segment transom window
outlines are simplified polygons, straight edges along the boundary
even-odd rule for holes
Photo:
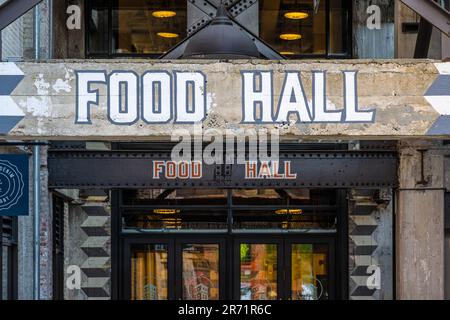
[[[201,20],[208,21],[211,14],[202,13],[201,7],[204,3],[192,3],[188,6],[186,0],[87,0],[87,56],[92,58],[134,57],[159,57],[187,37],[187,29]],[[246,7],[246,19],[236,18],[239,23],[287,58],[318,57],[351,57],[351,1],[335,0],[259,0]],[[208,6],[217,5],[217,1],[209,1]]]

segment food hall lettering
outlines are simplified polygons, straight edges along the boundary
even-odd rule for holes
[[[118,125],[131,125],[141,120],[148,124],[174,123],[185,124],[202,122],[206,117],[208,110],[206,94],[207,88],[207,77],[201,72],[183,72],[147,71],[140,75],[132,71],[114,71],[108,74],[104,71],[76,71],[77,92],[76,101],[76,124],[91,124],[91,109],[99,106],[100,96],[98,86],[106,86],[107,117],[111,123]],[[329,107],[327,102],[326,71],[312,71],[312,91],[309,99],[302,83],[302,74],[298,71],[289,71],[284,73],[284,82],[280,92],[274,93],[273,75],[271,71],[241,71],[242,83],[242,124],[271,123],[290,123],[294,115],[296,123],[370,123],[375,121],[375,110],[361,110],[358,105],[357,86],[357,71],[342,71],[343,91],[343,107],[339,109]]]

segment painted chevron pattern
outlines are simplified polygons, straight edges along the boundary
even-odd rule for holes
[[[349,224],[349,242],[350,264],[350,299],[355,300],[373,300],[377,289],[370,289],[367,285],[368,278],[372,273],[367,273],[369,266],[378,265],[378,261],[374,255],[378,245],[373,235],[378,226],[378,223],[372,214],[377,208],[377,204],[366,199],[363,201],[354,201],[350,207]]]
[[[23,112],[10,96],[10,95],[18,85],[24,79],[24,73],[17,67],[15,63],[9,62],[0,63],[0,134],[3,135],[7,134],[23,119],[25,115]]]
[[[440,115],[438,119],[433,124],[426,134],[429,135],[446,135],[450,134],[450,63],[436,63],[435,65],[439,72],[439,75],[424,95],[426,99]]]
[[[82,231],[86,234],[87,238],[81,246],[81,249],[85,254],[87,258],[81,265],[81,269],[86,278],[82,285],[82,290],[89,300],[93,300],[110,299],[110,279],[111,275],[110,268],[110,230],[109,226],[110,222],[110,213],[106,208],[103,203],[87,203],[82,208],[87,217],[81,226]]]

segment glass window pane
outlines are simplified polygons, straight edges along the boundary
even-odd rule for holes
[[[162,244],[150,244],[148,245],[133,246],[132,249],[131,274],[132,279],[131,284],[131,300],[164,300],[168,298],[168,268],[167,264],[168,258],[167,246]]]
[[[314,1],[308,0],[260,0],[260,37],[281,53],[287,56],[314,54],[322,55],[326,54],[326,0],[319,1],[315,8]]]
[[[347,21],[349,21],[349,12],[345,7],[344,0],[331,0],[330,3],[330,42],[330,54],[343,54],[347,52],[347,44],[348,28]]]
[[[92,7],[89,14],[88,23],[88,42],[89,54],[93,54],[108,55],[108,7]]]
[[[291,272],[292,276],[291,281],[291,296],[292,300],[321,300],[328,298],[328,249],[327,245],[309,244],[293,244],[291,258],[292,268]]]
[[[219,244],[185,244],[182,248],[182,253],[183,271],[182,275],[183,291],[183,299],[188,300],[219,300]]]
[[[165,52],[176,44],[186,36],[186,23],[187,1],[183,0],[155,0],[151,1],[141,0],[117,0],[118,6],[112,10],[112,41],[113,53],[120,54],[161,54]]]
[[[176,229],[207,230],[227,230],[227,211],[220,209],[200,209],[169,208],[165,207],[163,208],[159,208],[144,210],[128,210],[122,214],[123,219],[122,220],[123,231],[138,229]]]
[[[277,300],[277,244],[246,244],[242,243],[240,246],[240,296],[241,300]]]

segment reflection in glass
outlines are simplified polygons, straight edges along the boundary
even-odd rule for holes
[[[183,293],[183,299],[188,300],[219,300],[219,244],[185,244],[182,248],[183,274],[182,273]]]
[[[168,254],[166,245],[154,244],[138,246],[132,248],[131,275],[132,279],[131,284],[131,300],[164,300],[168,298],[168,275],[167,262]]]
[[[150,1],[140,0],[119,0],[117,7],[112,10],[112,36],[113,53],[122,54],[160,54],[165,52],[186,36],[186,6],[187,2],[184,0],[154,0]]]
[[[330,2],[330,16],[329,14],[330,34],[329,49],[331,54],[345,54],[347,50],[347,42],[348,38],[347,21],[349,21],[349,11],[345,7],[344,0],[334,0]]]
[[[328,298],[328,268],[327,259],[328,254],[326,245],[308,244],[293,244],[291,258],[292,267],[291,290],[291,296],[292,300],[322,300]]]
[[[306,0],[283,0],[279,1],[267,0],[260,0],[260,36],[278,51],[288,57],[297,55],[312,54],[317,54],[321,55],[326,54],[326,1],[319,1],[317,7],[314,6],[314,1]],[[290,38],[283,40],[280,36],[284,34],[298,35],[295,37]],[[294,13],[303,15],[301,19],[290,17]]]
[[[241,300],[277,300],[277,244],[240,244],[240,294]]]
[[[88,42],[89,50],[90,54],[108,55],[108,51],[108,20],[108,7],[92,7],[90,13],[88,24],[89,31]]]

